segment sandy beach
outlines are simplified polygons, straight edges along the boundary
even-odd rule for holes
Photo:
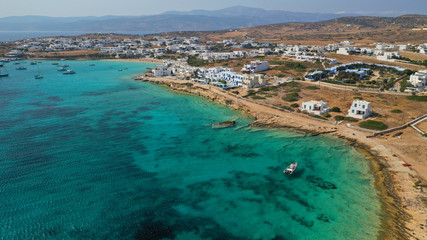
[[[367,155],[371,163],[372,170],[375,175],[377,186],[386,216],[383,222],[383,229],[393,233],[399,239],[427,239],[427,210],[426,205],[427,197],[424,191],[427,175],[427,156],[426,139],[411,128],[404,129],[401,137],[392,137],[391,134],[373,138],[367,138],[372,132],[358,130],[342,125],[337,125],[327,122],[319,121],[256,103],[214,87],[206,85],[197,84],[189,81],[177,80],[169,78],[153,78],[141,76],[134,79],[166,86],[178,92],[187,93],[203,97],[217,103],[225,105],[248,114],[256,119],[251,125],[255,126],[277,128],[287,128],[311,134],[327,134],[347,140],[361,151]],[[388,233],[379,233],[379,239],[387,239]],[[402,163],[410,163],[412,167],[404,167]]]

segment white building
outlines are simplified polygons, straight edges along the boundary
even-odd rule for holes
[[[411,75],[409,81],[414,87],[420,89],[424,89],[427,85],[427,70],[423,70],[425,71],[421,71],[414,73],[416,74]]]
[[[158,66],[152,70],[153,75],[154,77],[171,76],[172,74],[172,73],[171,69],[167,69],[169,68],[165,65],[160,65]]]
[[[266,81],[263,75],[259,74],[253,75],[249,75],[245,74],[242,83],[242,87],[248,89],[252,88],[261,87],[266,85]]]
[[[312,101],[303,102],[301,107],[300,108],[301,111],[306,111],[306,112],[318,115],[321,115],[330,111],[330,108],[329,108],[327,103],[323,101],[318,101],[310,100]]]
[[[242,67],[242,72],[245,72],[254,73],[263,71],[268,70],[269,66],[269,65],[268,61],[264,61],[256,60],[257,61],[253,61],[249,64],[245,64],[243,68]]]
[[[348,48],[339,48],[336,53],[339,54],[345,55],[349,55],[349,53],[347,49]]]
[[[371,114],[371,103],[367,101],[361,100],[354,100],[349,110],[348,111],[348,116],[355,118],[362,119],[368,118]]]

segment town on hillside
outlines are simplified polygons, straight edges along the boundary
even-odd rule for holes
[[[204,41],[199,37],[168,37],[152,36],[144,38],[140,37],[132,37],[109,34],[93,34],[88,36],[72,37],[57,37],[29,39],[1,44],[2,56],[1,61],[6,62],[23,59],[154,59],[160,63],[147,74],[148,77],[180,79],[220,88],[233,94],[289,111],[304,113],[321,120],[333,121],[337,123],[346,122],[350,125],[367,118],[375,119],[376,126],[364,126],[369,129],[380,130],[398,126],[423,114],[421,109],[415,105],[426,98],[427,82],[427,44],[400,44],[382,43],[362,44],[349,40],[323,45],[294,45],[281,43],[261,42],[250,40],[238,41],[234,39],[226,39],[219,41]]]

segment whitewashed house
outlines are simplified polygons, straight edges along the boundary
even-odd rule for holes
[[[349,110],[348,111],[348,116],[355,118],[362,119],[368,118],[371,114],[371,103],[367,101],[361,100],[354,100]]]
[[[266,85],[266,81],[263,75],[259,74],[253,75],[249,75],[245,74],[242,83],[242,87],[247,89],[261,87]]]
[[[416,74],[411,75],[409,81],[415,88],[423,90],[426,86],[427,88],[427,70],[423,70],[425,71],[421,71],[414,73]]]
[[[327,103],[323,101],[319,101],[311,100],[312,101],[303,102],[301,107],[300,108],[301,111],[306,111],[306,112],[318,115],[321,115],[330,111],[330,108],[329,108]]]
[[[252,62],[249,64],[245,64],[243,68],[242,67],[242,72],[245,72],[254,73],[263,71],[268,70],[269,66],[269,65],[268,61],[263,61],[258,60],[254,61],[250,61]]]
[[[336,53],[338,54],[345,55],[349,55],[349,53],[347,49],[348,48],[339,48]]]

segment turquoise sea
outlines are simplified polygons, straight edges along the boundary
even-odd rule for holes
[[[86,62],[60,61],[76,71],[76,75],[63,75],[49,61],[30,66],[28,61],[17,65],[6,63],[10,76],[0,80],[0,239],[239,239],[375,239],[381,229],[380,224],[382,216],[380,200],[366,159],[346,142],[326,136],[307,136],[283,130],[252,128],[245,125],[253,120],[237,112],[197,97],[174,93],[163,87],[132,80],[131,77],[153,66],[149,64],[121,62]],[[236,119],[238,127],[223,129],[211,129],[211,123]],[[293,175],[283,175],[282,170],[293,161],[299,161],[299,167]],[[33,79],[39,68],[44,79]],[[27,70],[16,71],[15,66],[27,66]]]

